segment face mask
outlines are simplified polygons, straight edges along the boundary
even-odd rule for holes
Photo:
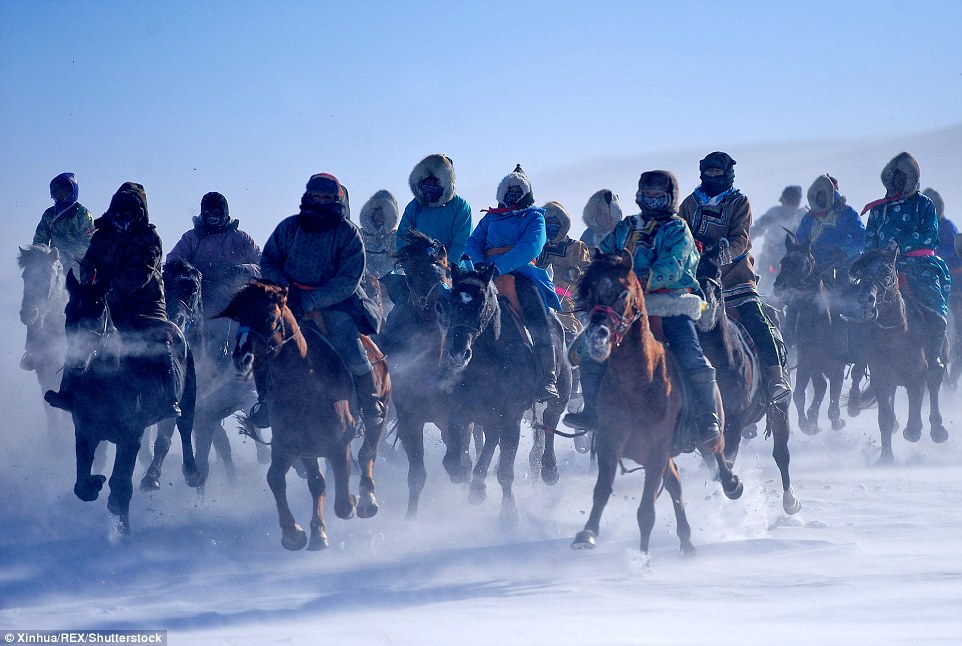
[[[707,176],[702,173],[701,178],[701,182],[702,188],[706,194],[712,197],[716,196],[730,189],[733,184],[733,175],[726,174],[715,176]]]
[[[220,212],[203,212],[201,215],[203,224],[206,230],[213,232],[223,231],[229,223],[229,217]]]
[[[510,207],[518,203],[524,195],[522,188],[517,186],[511,186],[506,192],[504,196],[504,205]]]
[[[551,219],[546,222],[546,236],[548,241],[552,241],[556,239],[559,235],[561,231],[561,223],[554,219]]]
[[[664,194],[656,197],[651,197],[642,193],[638,196],[637,203],[643,212],[663,212],[667,211],[670,204],[670,198],[668,194]]]
[[[132,211],[122,211],[115,214],[112,220],[113,226],[119,231],[128,231],[132,225],[138,218],[139,214]]]
[[[444,193],[444,187],[440,186],[425,184],[422,183],[419,188],[423,197],[427,203],[436,203],[440,200]]]

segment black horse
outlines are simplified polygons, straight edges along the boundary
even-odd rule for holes
[[[64,309],[68,299],[65,282],[65,274],[58,250],[45,245],[32,245],[19,248],[18,264],[22,271],[24,289],[20,310],[20,321],[28,327],[28,334],[30,358],[29,363],[24,362],[23,367],[36,373],[42,393],[58,387],[59,373],[63,366],[65,349]],[[44,402],[48,438],[58,440],[66,425],[61,411]]]
[[[183,332],[195,360],[198,379],[197,400],[193,424],[197,467],[205,483],[209,473],[209,456],[212,445],[230,476],[235,474],[231,447],[221,420],[238,411],[248,409],[257,398],[251,382],[237,378],[231,362],[229,351],[232,339],[230,330],[221,338],[212,336],[205,321],[203,301],[201,272],[185,260],[179,259],[166,263],[163,271],[168,319]],[[140,484],[140,491],[150,491],[159,489],[163,462],[169,450],[175,425],[174,420],[168,419],[159,423],[151,462]]]
[[[540,386],[532,350],[507,310],[508,304],[499,297],[494,281],[494,264],[481,271],[464,271],[452,265],[452,287],[448,297],[439,299],[436,306],[440,325],[446,332],[442,355],[442,386],[450,388],[453,403],[447,449],[443,464],[454,482],[464,482],[471,467],[467,454],[469,423],[479,423],[484,431],[484,444],[473,473],[469,501],[479,505],[486,497],[485,481],[495,449],[500,448],[498,480],[503,492],[501,518],[507,521],[515,520],[517,512],[512,486],[514,479],[514,464],[520,439],[520,427],[523,414],[534,402]],[[552,317],[552,332],[557,366],[563,365],[563,331],[557,319]],[[561,371],[558,377],[559,392],[570,393],[570,371]]]
[[[829,397],[828,417],[834,430],[839,430],[845,426],[840,413],[840,399],[844,378],[845,362],[844,358],[845,322],[841,319],[839,309],[832,307],[831,295],[823,279],[823,273],[817,268],[810,242],[800,243],[794,234],[788,232],[785,239],[786,253],[782,260],[774,285],[775,294],[785,305],[788,334],[797,348],[797,367],[793,398],[797,410],[800,429],[809,434],[819,433],[818,415],[826,390],[826,378],[828,382]],[[813,386],[814,396],[809,409],[805,409],[806,389],[810,380]]]
[[[122,337],[111,324],[104,294],[96,284],[80,284],[70,271],[65,282],[70,296],[65,312],[67,335],[69,340],[67,361],[74,365],[83,364],[83,369],[72,379],[73,405],[72,415],[75,429],[77,479],[73,492],[83,501],[95,501],[106,480],[105,476],[91,474],[95,450],[102,440],[116,444],[116,454],[109,484],[108,510],[117,517],[117,530],[122,535],[130,534],[129,505],[133,490],[132,476],[150,408],[151,386],[156,381],[149,373],[155,363],[149,349],[156,346],[154,340],[129,334]],[[196,384],[192,357],[183,338],[172,324],[169,330],[182,372],[179,398],[184,424],[180,426],[184,456],[183,472],[189,486],[198,486],[202,483],[193,457],[190,423],[192,419]]]
[[[718,248],[714,247],[703,254],[697,270],[697,277],[708,306],[696,324],[701,345],[706,356],[716,369],[718,386],[722,396],[725,424],[725,459],[732,465],[736,459],[743,433],[762,418],[766,418],[766,437],[773,436],[773,456],[780,472],[783,489],[783,508],[787,514],[796,514],[802,508],[793,489],[789,472],[790,457],[788,442],[790,436],[787,403],[771,403],[758,378],[760,368],[748,345],[749,335],[728,316],[721,283],[722,272],[718,260]]]

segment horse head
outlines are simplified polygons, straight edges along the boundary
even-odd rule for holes
[[[164,265],[162,274],[165,292],[167,317],[172,322],[186,334],[189,326],[203,321],[202,306],[202,273],[188,261],[181,259],[169,261]]]
[[[444,348],[442,352],[442,362],[446,368],[456,373],[465,369],[471,360],[473,344],[491,324],[497,338],[500,334],[500,311],[497,299],[497,290],[493,283],[493,279],[496,269],[494,264],[489,264],[480,271],[466,271],[452,265],[452,288],[445,296],[437,299],[435,307],[439,325],[446,333]]]
[[[24,290],[20,311],[21,322],[25,325],[34,325],[40,323],[48,313],[52,311],[54,305],[63,306],[65,276],[58,249],[43,244],[19,248],[18,265],[23,271]]]
[[[633,323],[646,315],[642,286],[633,271],[633,258],[626,250],[620,254],[604,254],[596,250],[594,257],[579,282],[576,295],[576,309],[579,313],[585,326],[583,332],[590,357],[599,363],[607,360],[614,348],[618,346]]]
[[[447,251],[443,244],[414,229],[410,229],[399,237],[404,246],[395,254],[397,266],[403,270],[409,293],[409,302],[419,314],[428,314],[432,312],[443,287],[450,285]]]
[[[718,259],[720,251],[719,245],[713,245],[702,253],[696,274],[697,279],[708,306],[696,323],[698,330],[705,332],[712,331],[725,316],[725,303],[723,294],[722,275],[721,265]]]
[[[811,291],[816,288],[819,280],[814,257],[812,253],[810,240],[803,243],[799,242],[797,236],[786,228],[786,235],[785,241],[786,253],[780,261],[780,270],[774,283],[774,291],[776,296],[783,301],[791,300],[798,292]]]
[[[265,280],[254,280],[235,294],[228,305],[216,318],[229,318],[237,322],[239,326],[236,335],[232,358],[238,377],[246,378],[250,375],[255,357],[275,352],[298,331],[293,315],[287,305],[288,288]]]
[[[880,305],[887,303],[900,303],[897,266],[898,247],[867,250],[851,265],[849,272],[854,282],[860,317],[866,321],[878,321]]]

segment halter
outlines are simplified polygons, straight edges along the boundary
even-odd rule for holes
[[[251,333],[262,341],[266,347],[268,355],[272,358],[278,354],[282,347],[294,339],[300,331],[298,326],[295,325],[290,335],[285,338],[282,330],[283,326],[283,317],[271,328],[270,332],[266,335],[246,325],[240,325],[236,334]],[[279,343],[273,343],[273,336],[280,331],[282,339]]]
[[[622,342],[628,330],[641,316],[642,312],[638,311],[634,316],[630,317],[618,314],[611,306],[605,306],[598,304],[593,307],[589,313],[589,317],[597,313],[602,313],[613,323],[612,338],[612,343],[614,347],[618,347]]]

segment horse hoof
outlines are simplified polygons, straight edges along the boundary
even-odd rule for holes
[[[289,537],[286,533],[282,536],[282,546],[286,549],[292,551],[297,551],[302,549],[307,545],[308,541],[307,534],[299,525],[295,524],[293,530],[293,536]]]
[[[596,547],[596,534],[591,530],[583,530],[578,532],[571,545],[572,548],[577,550],[586,549],[592,549]]]
[[[849,417],[857,417],[861,411],[861,392],[853,389],[854,390],[850,390],[847,406],[847,413]]]
[[[122,512],[121,506],[115,494],[111,492],[108,497],[107,504],[107,508],[110,513],[120,516]]]
[[[680,553],[682,557],[688,559],[692,558],[696,555],[697,551],[693,544],[688,540],[681,542],[680,549]]]
[[[809,422],[800,422],[799,427],[805,434],[810,435],[816,435],[821,431],[816,423]]]
[[[139,491],[143,492],[147,492],[159,490],[160,488],[159,478],[154,477],[148,473],[142,479],[139,485]]]
[[[921,428],[914,428],[906,427],[903,431],[903,438],[908,441],[913,443],[919,441],[921,436]]]
[[[468,479],[468,471],[463,465],[460,456],[453,456],[446,454],[441,461],[453,484],[462,484]]]
[[[348,501],[346,505],[343,504],[339,501],[335,503],[335,513],[338,518],[345,519],[351,519],[354,517],[357,506],[357,497],[352,494],[348,497]]]
[[[887,451],[883,451],[878,460],[876,465],[883,466],[889,466],[894,464],[894,456],[891,451]]]
[[[723,485],[723,490],[725,494],[729,499],[734,500],[740,498],[744,490],[743,484],[738,477],[733,475],[732,478],[732,483],[728,486]]]
[[[503,504],[500,512],[499,521],[503,527],[512,527],[518,524],[519,514],[516,506],[512,503]]]
[[[559,480],[559,473],[555,464],[542,464],[541,471],[541,476],[544,483],[550,486],[555,485]]]
[[[799,512],[801,508],[801,504],[795,495],[793,487],[791,487],[783,493],[783,508],[786,514],[793,515]]]
[[[126,516],[120,515],[116,520],[114,526],[115,530],[119,536],[125,538],[131,536],[131,528],[129,520]]]
[[[321,532],[316,534],[312,534],[307,550],[310,551],[320,551],[328,548],[329,544],[326,532]]]
[[[756,424],[751,424],[743,429],[740,436],[744,439],[752,439],[756,437],[758,433]]]
[[[74,494],[81,500],[87,502],[95,501],[98,497],[101,490],[106,481],[106,477],[103,475],[90,476],[85,483],[77,482],[74,487]]]
[[[577,453],[583,454],[588,452],[590,448],[590,440],[586,434],[584,435],[579,435],[574,438],[574,447]]]
[[[483,483],[473,483],[470,485],[469,496],[469,503],[473,505],[481,505],[486,499],[486,485]]]
[[[937,443],[941,443],[946,442],[949,436],[948,432],[946,428],[940,424],[937,426],[933,426],[930,432],[930,436],[933,441]]]
[[[842,430],[845,426],[845,421],[839,418],[837,419],[833,419],[831,423],[832,425],[832,430],[837,431]]]
[[[370,518],[376,515],[379,510],[378,504],[373,494],[369,494],[364,501],[359,503],[356,509],[357,516],[363,519]]]
[[[186,469],[183,470],[183,474],[186,484],[191,488],[198,488],[204,485],[206,480],[206,474],[201,473],[199,470],[195,469],[191,471]]]

